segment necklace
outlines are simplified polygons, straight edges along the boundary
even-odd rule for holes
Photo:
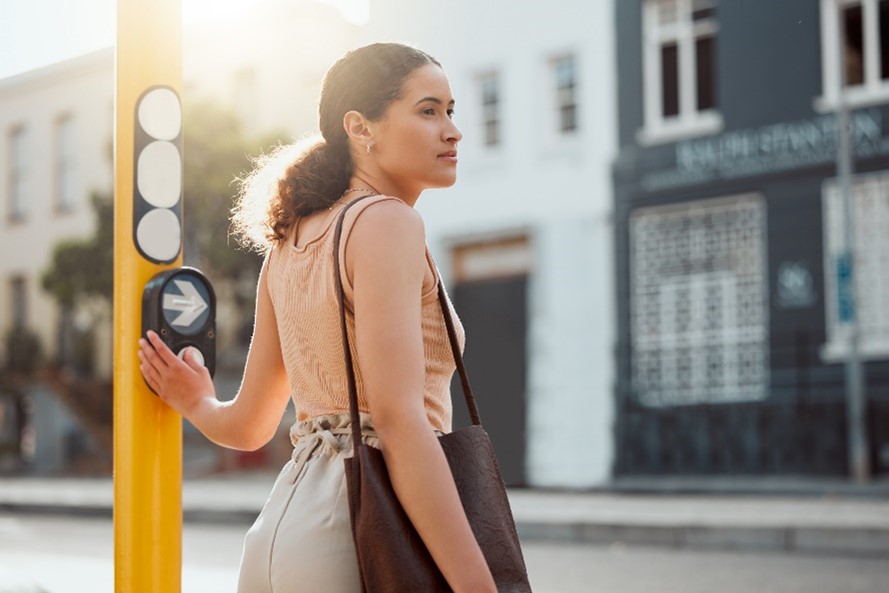
[[[353,192],[361,191],[374,192],[370,195],[376,195],[378,192],[370,188],[365,188],[360,187],[356,188],[350,188],[344,191],[341,198]],[[340,202],[338,200],[327,209],[331,210],[337,204]]]
[[[365,191],[374,192],[376,191],[370,188],[364,188],[358,187],[360,188],[350,188],[344,191],[341,197],[343,197],[348,194],[353,192],[360,191]]]

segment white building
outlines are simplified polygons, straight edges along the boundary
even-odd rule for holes
[[[0,220],[0,336],[4,337],[0,350],[0,360],[6,360],[5,337],[12,328],[26,328],[38,334],[46,355],[55,356],[59,313],[53,301],[41,288],[41,276],[50,261],[53,246],[62,239],[87,236],[93,232],[95,223],[89,198],[92,191],[110,193],[113,179],[111,145],[113,122],[113,57],[110,51],[102,51],[0,80],[0,129],[4,158],[0,159],[0,189],[2,197],[2,214]],[[107,376],[111,368],[110,345],[106,341],[96,360],[105,361],[99,370]]]
[[[485,422],[495,442],[509,481],[539,486],[570,487],[602,486],[610,479],[613,454],[614,309],[613,246],[610,167],[616,151],[615,66],[612,3],[604,1],[555,0],[550,2],[456,1],[443,5],[428,1],[377,0],[371,3],[371,16],[362,41],[410,42],[436,56],[448,73],[456,101],[455,118],[465,137],[459,146],[459,182],[451,189],[422,196],[418,206],[426,223],[428,241],[469,333],[465,357]]]

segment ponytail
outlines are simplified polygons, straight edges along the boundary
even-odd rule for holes
[[[353,169],[352,162],[347,143],[336,146],[322,140],[312,146],[287,168],[284,178],[278,181],[278,197],[281,203],[277,206],[283,218],[290,210],[297,216],[304,216],[331,205],[339,199],[347,188]],[[289,225],[282,218],[280,226],[285,228]]]
[[[237,179],[240,189],[232,214],[232,230],[246,249],[264,253],[286,238],[297,217],[304,217],[328,207],[338,200],[348,187],[353,168],[347,144],[333,145],[316,135],[289,145],[278,146],[269,153],[254,159],[254,168],[245,178]]]

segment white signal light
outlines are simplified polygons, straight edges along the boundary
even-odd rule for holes
[[[182,244],[181,210],[182,188],[182,114],[180,101],[175,91],[167,87],[154,87],[143,94],[137,104],[135,142],[133,225],[134,241],[139,252],[153,263],[171,263],[179,256]]]
[[[182,190],[181,156],[178,149],[173,143],[165,141],[155,141],[144,148],[138,157],[137,166],[137,186],[142,197],[153,206],[159,208],[170,208],[176,205],[179,200]]]
[[[181,242],[181,231],[179,218],[171,210],[164,208],[157,208],[144,215],[140,220],[136,229],[136,241],[140,248],[149,259],[160,262],[169,262],[175,260],[178,255]]]
[[[180,134],[182,123],[182,116],[179,100],[175,92],[171,89],[163,87],[157,87],[144,95],[138,105],[138,122],[146,132],[155,139],[170,141],[174,140]]]

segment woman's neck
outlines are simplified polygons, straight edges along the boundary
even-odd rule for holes
[[[392,181],[380,177],[372,175],[365,171],[356,171],[352,176],[350,180],[349,189],[360,188],[364,188],[374,193],[396,197],[412,207],[414,207],[420,196],[420,191],[412,191],[400,186]],[[361,194],[355,190],[354,194]]]

